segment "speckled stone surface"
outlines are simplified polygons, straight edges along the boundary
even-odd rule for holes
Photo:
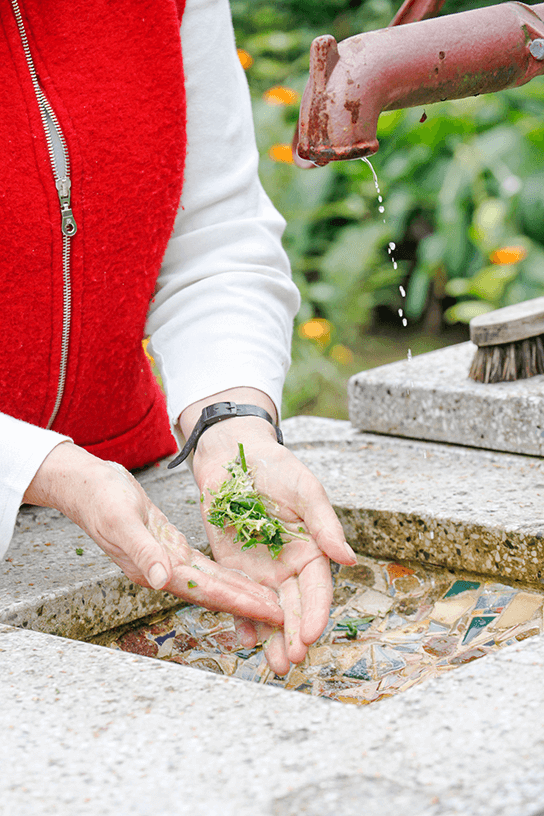
[[[537,458],[356,432],[349,423],[317,418],[298,418],[286,423],[286,439],[296,454],[322,482],[343,524],[348,541],[358,552],[379,557],[410,559],[492,575],[510,580],[518,579],[541,584],[544,573],[544,462]]]
[[[544,554],[544,463],[535,458],[357,432],[349,422],[299,416],[283,423],[286,442],[324,485],[342,521],[350,544],[360,553],[400,560],[415,560],[542,585]],[[0,622],[73,638],[86,638],[179,602],[169,593],[155,592],[133,585],[79,528],[54,511],[27,507],[21,512],[16,533],[5,560],[0,563]],[[185,534],[193,547],[208,548],[200,516],[198,493],[188,470],[169,472],[163,464],[137,474],[152,499]]]
[[[139,618],[156,610],[177,604],[180,600],[168,593],[152,591],[133,584],[82,530],[59,513],[48,509],[26,506],[20,512],[16,531],[5,560],[0,562],[0,622],[73,638],[82,638]],[[200,516],[197,490],[188,469],[172,472],[162,465],[138,473],[137,477],[152,499],[185,534],[191,545],[203,550],[208,547]]]
[[[467,377],[476,346],[467,342],[359,373],[351,378],[348,386],[350,419],[359,430],[477,447],[487,449],[542,456],[544,452],[544,375],[510,383],[488,384],[475,383]]]
[[[1,816],[96,816],[190,816],[393,816],[537,816],[544,808],[544,721],[544,638],[532,638],[378,704],[358,709],[319,699],[46,635],[0,626],[0,768]]]

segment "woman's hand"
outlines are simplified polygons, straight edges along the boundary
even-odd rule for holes
[[[356,556],[345,541],[343,530],[322,486],[309,470],[287,449],[277,443],[273,427],[261,418],[233,418],[210,427],[200,438],[193,462],[194,476],[204,496],[202,507],[203,517],[214,556],[224,566],[241,570],[259,583],[277,591],[285,616],[284,631],[261,623],[254,624],[247,615],[235,621],[241,642],[250,648],[259,640],[265,644],[265,653],[270,666],[279,675],[287,674],[291,662],[296,663],[303,661],[309,645],[318,639],[327,624],[332,596],[332,585],[329,558],[343,564],[356,564]],[[282,520],[287,528],[296,532],[301,525],[309,532],[303,537],[295,537],[286,543],[277,558],[272,559],[265,545],[241,552],[240,543],[234,543],[232,530],[224,531],[207,523],[207,512],[212,499],[210,491],[215,491],[229,476],[224,466],[238,455],[238,441],[243,443],[248,467],[254,469],[256,490],[274,506],[273,514]]]
[[[149,499],[139,483],[122,466],[100,460],[72,443],[62,442],[48,455],[25,493],[24,502],[58,509],[82,528],[121,568],[131,580],[143,586],[166,590],[190,602],[215,610],[246,616],[275,625],[283,624],[283,614],[272,591],[258,585],[248,578],[221,566],[189,547],[184,537]]]

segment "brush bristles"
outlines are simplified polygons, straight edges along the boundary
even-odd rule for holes
[[[528,378],[544,373],[544,347],[543,343],[544,335],[540,335],[535,337],[516,342],[492,346],[478,347],[468,376],[477,382],[488,383],[505,382]]]

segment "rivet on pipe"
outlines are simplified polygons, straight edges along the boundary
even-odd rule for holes
[[[536,59],[540,61],[544,60],[544,39],[534,39],[529,46],[529,50],[532,56]]]

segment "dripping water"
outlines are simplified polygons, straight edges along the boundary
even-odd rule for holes
[[[379,203],[378,210],[383,216],[383,223],[386,224],[385,212],[385,208],[382,197],[377,175],[369,159],[365,157],[361,159],[368,165],[372,173]],[[398,265],[393,254],[396,248],[396,244],[392,240],[388,245],[388,251],[394,270],[397,270]],[[402,322],[404,328],[408,328],[408,322],[404,312],[404,308],[398,308],[398,315]],[[399,284],[399,292],[405,304],[406,292],[403,286]],[[411,363],[412,359],[412,351],[408,348],[407,357],[408,362]],[[409,383],[409,389],[413,389],[413,382],[410,378]]]

